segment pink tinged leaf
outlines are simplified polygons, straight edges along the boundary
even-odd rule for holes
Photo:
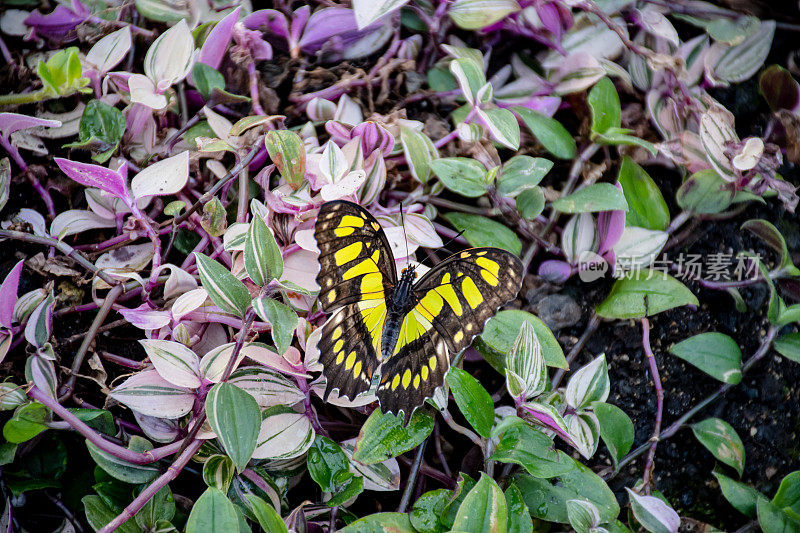
[[[225,56],[225,53],[232,38],[234,26],[238,20],[241,11],[241,7],[237,7],[216,24],[207,37],[200,51],[198,61],[217,69]]]
[[[558,421],[550,411],[555,409],[552,407],[540,404],[523,404],[521,408],[529,415],[546,428],[554,432],[569,444],[573,446],[575,445],[571,437],[563,424]]]
[[[429,248],[439,248],[444,245],[442,240],[436,231],[435,228],[428,218],[423,215],[416,213],[409,213],[404,216],[404,226],[409,240],[414,242],[421,246]]]
[[[61,170],[71,179],[85,186],[98,188],[116,197],[127,200],[128,194],[126,179],[119,170],[116,172],[112,170],[98,165],[76,162],[67,159],[59,158],[55,158],[55,161]]]
[[[27,359],[25,370],[26,379],[32,382],[38,388],[52,397],[56,399],[57,378],[53,361],[37,355],[32,355]]]
[[[112,228],[116,227],[116,222],[114,218],[106,218],[99,215],[92,211],[84,210],[70,210],[60,213],[52,222],[50,228],[50,234],[59,239],[85,231],[92,229],[105,228]]]
[[[11,328],[13,320],[14,307],[18,298],[17,293],[22,270],[25,262],[21,259],[12,269],[6,277],[0,287],[0,325],[6,328]]]
[[[177,419],[190,412],[195,400],[195,395],[191,390],[173,385],[161,377],[156,370],[147,370],[134,375],[110,392],[109,396],[124,404],[134,411],[149,416],[171,419]]]
[[[139,341],[159,375],[171,383],[180,387],[195,388],[199,387],[201,383],[199,358],[190,348],[178,342],[163,340],[146,339]]]
[[[519,104],[525,107],[541,113],[551,118],[559,108],[561,101],[561,97],[545,96],[533,96],[524,102]]]
[[[48,341],[50,337],[52,326],[52,313],[55,300],[51,292],[45,300],[41,302],[31,314],[25,328],[25,338],[29,343],[37,348],[42,348]]]
[[[366,175],[363,170],[356,170],[348,174],[336,182],[331,184],[327,184],[323,186],[320,192],[321,196],[324,201],[330,201],[352,196],[365,181]]]
[[[281,355],[263,345],[256,344],[252,344],[242,348],[242,353],[250,359],[281,373],[295,376],[309,378],[310,376],[301,370],[294,367],[287,359],[298,360],[300,355],[296,347],[290,347],[285,354]]]
[[[183,189],[189,177],[189,152],[185,151],[179,154],[152,164],[144,169],[135,176],[131,183],[131,190],[133,197],[137,199],[147,196],[173,195]]]
[[[566,262],[558,260],[547,260],[540,264],[538,271],[538,275],[545,280],[552,283],[563,283],[572,275],[572,267]]]
[[[0,113],[0,136],[7,139],[13,133],[17,131],[39,126],[44,127],[61,127],[62,122],[58,120],[51,120],[38,118],[16,113]]]
[[[667,531],[671,533],[677,533],[680,523],[680,517],[669,505],[659,498],[652,496],[638,495],[630,489],[626,487],[631,501],[631,505],[634,515],[639,522],[643,524],[648,531]]]
[[[301,34],[306,27],[311,13],[311,6],[305,5],[294,11],[290,31],[290,38],[292,43],[298,43],[300,39]]]
[[[379,150],[384,156],[388,156],[394,148],[395,141],[393,135],[381,125],[371,121],[367,121],[358,125],[352,129],[350,133],[351,139],[360,137],[363,154],[367,157],[372,154],[375,150]]]
[[[154,310],[147,304],[142,304],[141,306],[131,309],[119,309],[120,314],[131,324],[136,327],[147,331],[159,329],[169,324],[172,317],[170,312]]]
[[[131,101],[134,103],[138,103],[153,109],[160,110],[167,106],[167,98],[162,94],[160,94],[157,85],[149,78],[141,74],[132,74],[128,80],[128,87],[130,91]]]
[[[599,213],[597,227],[598,249],[597,253],[601,255],[612,249],[621,237],[625,229],[625,212],[621,210],[605,211]]]
[[[4,358],[10,349],[13,340],[13,336],[10,331],[6,331],[0,328],[0,364],[4,359]]]
[[[140,427],[147,437],[157,442],[166,443],[173,442],[180,432],[180,424],[175,420],[171,420],[144,415],[134,410],[133,414]]]
[[[299,42],[300,47],[307,53],[313,54],[321,49],[330,40],[335,37],[341,48],[345,47],[353,43],[380,24],[374,24],[362,31],[359,32],[353,10],[345,8],[323,8],[310,16]]]
[[[25,20],[25,24],[33,29],[36,35],[42,37],[56,40],[60,40],[65,38],[80,24],[86,20],[88,14],[78,14],[63,5],[58,5],[50,14],[43,14],[37,11],[31,13]],[[69,40],[73,40],[77,36],[73,35]]]

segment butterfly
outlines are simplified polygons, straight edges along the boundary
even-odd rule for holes
[[[414,411],[442,385],[453,357],[470,345],[475,336],[481,333],[487,320],[503,305],[516,296],[521,286],[523,270],[521,261],[513,253],[497,248],[472,248],[452,255],[435,266],[417,280],[417,273],[412,266],[404,269],[399,279],[389,242],[379,222],[364,208],[348,201],[339,200],[323,203],[314,226],[321,268],[316,280],[321,288],[319,298],[322,310],[331,315],[324,325],[318,345],[327,382],[324,399],[335,389],[351,400],[370,389],[375,376],[379,376],[376,394],[383,413],[403,414],[406,425]]]

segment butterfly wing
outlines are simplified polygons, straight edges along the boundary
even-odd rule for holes
[[[319,343],[320,358],[327,381],[325,397],[334,389],[351,399],[370,388],[373,373],[379,365],[380,341],[387,310],[385,296],[394,286],[397,280],[394,262],[390,247],[381,226],[371,214],[356,204],[344,201],[332,201],[321,205],[315,228],[315,234],[319,251],[320,271],[316,279],[321,288],[319,297],[323,310],[330,312],[336,310],[325,324]]]
[[[468,346],[476,335],[481,333],[487,320],[496,313],[497,309],[515,297],[521,287],[523,272],[522,263],[515,255],[497,248],[474,248],[452,255],[425,274],[414,286],[415,305],[403,321],[399,343],[403,343],[397,353],[384,363],[381,369],[381,382],[377,394],[383,411],[397,412],[402,409],[407,420],[415,408],[422,404],[443,382],[452,357]]]

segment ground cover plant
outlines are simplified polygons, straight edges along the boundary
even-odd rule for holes
[[[0,8],[0,239],[5,253],[0,260],[0,487],[3,531],[529,532],[800,531],[800,269],[800,228],[796,214],[800,133],[796,5],[716,4],[693,0],[277,0],[268,6],[224,2],[8,0]],[[321,303],[316,221],[323,204],[339,200],[354,202],[376,218],[400,274],[410,264],[423,274],[450,254],[472,247],[497,247],[521,258],[522,289],[483,325],[482,333],[453,358],[443,383],[412,414],[385,408],[429,378],[399,375],[392,389],[325,395],[332,366],[362,367],[318,349],[329,308]],[[446,301],[451,308],[494,297],[484,284]],[[500,269],[486,280],[506,282],[513,272]],[[347,342],[371,342],[363,330]]]

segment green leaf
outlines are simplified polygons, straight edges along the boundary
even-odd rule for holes
[[[605,77],[598,81],[590,91],[588,97],[588,104],[591,110],[592,116],[592,124],[591,129],[594,134],[602,134],[612,128],[619,128],[621,124],[621,110],[619,96],[612,82],[609,78]]]
[[[528,220],[534,220],[537,216],[541,214],[544,209],[546,203],[543,190],[539,187],[523,190],[516,198],[516,207],[522,217]]]
[[[196,253],[198,271],[203,287],[208,293],[213,303],[226,312],[240,317],[244,316],[250,304],[250,294],[246,286],[221,264],[202,253]]]
[[[505,196],[511,197],[515,197],[526,190],[537,188],[537,186],[553,166],[552,162],[543,158],[536,158],[524,155],[518,155],[513,157],[503,164],[500,176],[497,181],[497,188],[499,193]]]
[[[619,210],[628,211],[628,205],[625,199],[623,192],[613,185],[609,183],[595,183],[566,196],[559,198],[552,203],[553,208],[564,213],[574,213],[593,212]]]
[[[568,365],[564,356],[561,346],[546,324],[533,314],[522,310],[504,310],[499,312],[487,321],[480,339],[482,342],[476,343],[476,347],[500,374],[505,374],[505,357],[510,351],[523,322],[529,322],[532,326],[541,346],[542,354],[548,366],[567,369]]]
[[[350,472],[346,472],[337,477],[337,486],[335,494],[326,502],[329,507],[334,507],[342,505],[364,491],[363,484],[365,479]]]
[[[415,411],[407,427],[402,427],[403,419],[390,413],[382,414],[379,409],[375,409],[362,427],[357,439],[352,459],[365,465],[375,464],[397,456],[415,448],[425,440],[433,429],[433,418],[427,413],[421,410]]]
[[[423,184],[427,183],[431,176],[431,162],[439,158],[438,151],[429,137],[422,132],[410,128],[406,126],[401,126],[401,131],[400,136],[406,161],[408,162],[409,169],[413,177]]]
[[[244,264],[249,277],[256,285],[263,286],[274,279],[278,279],[282,276],[284,265],[281,251],[268,227],[260,216],[255,215],[250,224],[245,242],[244,257]]]
[[[109,159],[116,149],[126,129],[126,123],[124,115],[118,109],[99,100],[92,100],[86,105],[79,124],[79,142],[67,144],[63,147],[87,148],[92,150],[93,154],[92,159],[102,164]]]
[[[507,533],[507,508],[505,496],[500,488],[492,478],[482,473],[480,480],[469,492],[459,507],[453,526],[453,530],[475,533]]]
[[[563,452],[554,448],[553,440],[541,431],[532,427],[527,423],[513,416],[516,420],[507,422],[504,418],[504,426],[509,423],[509,427],[499,434],[499,441],[490,459],[506,463],[511,463],[521,465],[533,476],[539,478],[551,478],[565,474],[575,467],[575,461]]]
[[[715,378],[725,383],[736,384],[740,383],[742,378],[741,363],[741,351],[735,341],[730,337],[724,334],[716,332],[697,334],[674,345],[669,352],[686,361]]]
[[[50,413],[49,409],[42,404],[37,402],[33,402],[17,408],[12,418],[6,422],[3,428],[3,437],[10,443],[16,444],[26,442],[48,428],[46,424],[49,421]]]
[[[772,346],[775,350],[777,352],[786,358],[791,360],[796,363],[800,363],[800,333],[788,333],[777,338]]]
[[[789,509],[796,515],[800,516],[800,469],[787,475],[783,478],[779,487],[772,501],[778,508]]]
[[[420,496],[414,504],[410,516],[411,523],[415,530],[421,533],[438,533],[444,530],[444,525],[442,522],[443,515],[449,503],[452,491],[445,489],[437,489],[425,493]]]
[[[577,146],[573,137],[560,122],[541,113],[521,106],[516,106],[511,109],[517,113],[531,132],[542,145],[554,156],[561,159],[574,159],[577,154]]]
[[[172,492],[168,485],[161,488],[135,515],[135,522],[143,529],[147,531],[153,531],[160,520],[170,521],[174,517],[176,509],[175,502]]]
[[[273,130],[268,132],[265,138],[265,144],[270,157],[281,175],[293,189],[297,189],[303,181],[305,176],[306,158],[305,148],[302,140],[298,134],[290,130]]]
[[[520,131],[518,122],[512,112],[507,109],[499,108],[493,108],[489,109],[478,109],[478,115],[481,119],[482,124],[488,131],[492,139],[502,145],[512,150],[519,150],[520,136]]]
[[[408,514],[404,513],[388,512],[375,513],[360,519],[339,530],[338,533],[417,533],[412,526]]]
[[[681,208],[694,214],[713,214],[723,212],[731,203],[734,196],[734,188],[712,169],[706,169],[693,174],[681,185],[676,194],[676,201]]]
[[[465,418],[480,435],[485,438],[489,437],[494,420],[494,404],[490,395],[478,380],[465,371],[457,367],[451,367],[446,377],[447,382],[458,406]]]
[[[489,26],[511,14],[520,10],[520,7],[516,0],[494,0],[490,1],[482,0],[455,0],[446,12],[458,27],[468,30],[477,30]]]
[[[225,90],[225,79],[222,74],[212,67],[200,62],[196,62],[193,67],[192,72],[192,79],[197,89],[200,93],[204,100],[208,100],[214,88],[221,90]]]
[[[140,465],[134,464],[119,458],[104,450],[102,450],[90,441],[86,440],[86,445],[90,454],[99,467],[112,477],[121,481],[134,484],[147,483],[156,478],[160,473],[158,467],[154,465]],[[130,440],[128,448],[134,451],[141,452],[152,450],[152,444],[142,437],[137,436],[133,436]]]
[[[800,276],[800,271],[793,264],[791,258],[785,239],[778,229],[768,221],[761,219],[751,219],[742,224],[741,228],[746,229],[758,237],[767,245],[779,253],[779,268],[787,269],[788,273],[793,276]]]
[[[592,139],[596,144],[605,145],[623,145],[638,146],[645,149],[653,156],[657,156],[658,150],[654,144],[635,136],[629,134],[629,130],[622,128],[611,128],[604,133],[592,135]]]
[[[308,451],[307,460],[307,465],[311,478],[319,485],[323,492],[335,492],[337,489],[336,477],[340,475],[349,473],[349,461],[345,453],[340,446],[329,438],[317,435],[315,439],[314,443]]]
[[[97,532],[101,529],[120,513],[116,510],[112,510],[104,500],[99,496],[93,495],[83,496],[82,501],[86,518],[91,527]],[[115,531],[119,533],[141,533],[141,530],[134,521],[128,520],[117,529]]]
[[[665,230],[670,223],[670,215],[665,201],[658,187],[646,171],[628,156],[624,155],[619,171],[618,180],[623,189],[624,195],[629,208],[626,214],[626,226],[636,226],[654,230]]]
[[[264,531],[271,533],[288,533],[288,528],[281,518],[278,512],[266,501],[255,494],[251,493],[245,493],[244,496],[250,505],[250,510],[255,516],[259,524]]]
[[[232,384],[226,383],[218,383],[211,388],[206,397],[205,406],[209,422],[217,437],[239,472],[243,471],[253,454],[256,447],[261,424],[261,412],[257,402],[253,396]]]
[[[469,103],[473,103],[480,88],[486,84],[486,78],[481,64],[472,58],[460,57],[453,60],[450,64],[450,70],[457,80],[465,98]]]
[[[598,420],[600,428],[600,434],[610,453],[615,469],[619,460],[627,454],[633,444],[635,435],[634,426],[630,418],[624,411],[615,405],[603,402],[593,402],[592,409]]]
[[[197,500],[193,506],[186,525],[186,533],[229,532],[239,531],[239,521],[234,505],[223,492],[216,488],[210,486]]]
[[[800,529],[800,522],[794,520],[782,510],[765,498],[759,497],[757,503],[757,512],[759,525],[764,533],[797,533]]]
[[[616,280],[608,296],[596,309],[597,314],[604,318],[616,319],[641,318],[654,315],[667,310],[685,305],[699,305],[698,300],[687,287],[679,281],[664,273],[646,269],[628,273],[624,278]]]
[[[207,486],[219,488],[222,492],[227,493],[235,472],[235,466],[231,458],[226,455],[216,454],[211,456],[204,462],[202,473],[203,479]]]
[[[568,516],[566,506],[567,500],[580,499],[588,500],[594,504],[600,513],[600,523],[605,523],[614,520],[619,513],[619,506],[613,493],[602,478],[580,463],[575,462],[575,468],[557,478],[557,483],[553,483],[547,480],[536,478],[526,474],[514,477],[514,483],[518,486],[533,517],[552,522],[568,524]]]
[[[709,418],[691,426],[693,433],[703,446],[707,448],[714,456],[719,461],[734,468],[741,477],[744,468],[745,458],[745,451],[742,441],[734,429],[726,422],[717,418]]]
[[[298,321],[298,316],[292,308],[274,299],[264,296],[260,296],[253,301],[254,308],[259,317],[270,324],[272,337],[279,354],[284,354],[291,344]]]
[[[522,245],[516,233],[501,223],[479,215],[457,212],[443,214],[444,218],[460,231],[464,231],[463,235],[470,245],[477,247],[490,246],[498,247],[519,255],[521,251]]]
[[[505,492],[508,520],[508,533],[533,533],[533,524],[530,512],[524,501],[522,494],[517,486],[512,483],[507,487]]]
[[[485,194],[487,186],[484,177],[487,171],[483,165],[473,159],[461,157],[443,158],[435,160],[430,163],[430,168],[446,188],[465,197],[478,197]]]
[[[712,473],[716,478],[719,483],[723,495],[728,502],[741,513],[751,518],[756,518],[757,510],[756,511],[757,501],[761,495],[758,491],[747,485],[726,476],[720,472],[714,471]]]

